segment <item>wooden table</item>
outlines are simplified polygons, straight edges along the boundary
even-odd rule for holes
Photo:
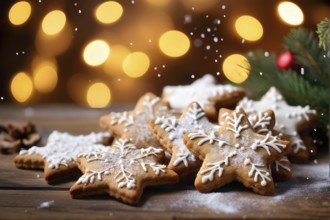
[[[143,195],[142,200],[138,206],[130,206],[106,196],[95,196],[78,200],[71,199],[68,189],[74,182],[50,186],[43,180],[43,171],[23,170],[15,168],[13,161],[14,155],[0,155],[0,219],[123,219],[217,219],[221,218],[238,219],[272,218],[305,219],[330,219],[330,197],[329,158],[327,153],[323,153],[315,161],[305,165],[293,165],[293,177],[291,181],[276,183],[276,195],[271,197],[260,196],[243,187],[237,183],[230,184],[215,192],[204,194],[197,192],[191,183],[181,184],[173,186],[166,186],[147,188]],[[81,134],[100,130],[98,123],[98,117],[110,111],[128,110],[129,106],[115,106],[105,110],[94,110],[68,105],[48,105],[25,108],[12,106],[0,106],[0,123],[13,122],[19,122],[29,120],[36,124],[44,136],[54,130],[66,131],[76,134]],[[49,206],[43,207],[44,203]]]

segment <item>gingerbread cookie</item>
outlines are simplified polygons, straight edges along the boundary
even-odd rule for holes
[[[87,135],[73,136],[65,132],[54,131],[48,136],[47,144],[43,147],[33,147],[28,150],[21,150],[14,160],[16,167],[27,169],[44,169],[45,178],[48,184],[52,184],[65,181],[69,178],[77,171],[79,171],[77,167],[76,160],[77,155],[84,152],[90,152],[98,150],[101,151],[107,151],[108,147],[97,143],[102,142],[103,138],[109,136],[109,134],[104,132],[100,133],[91,133]]]
[[[168,165],[169,169],[173,170],[177,173],[182,177],[193,172],[201,167],[201,161],[197,158],[188,150],[184,144],[183,139],[184,134],[188,131],[192,131],[201,129],[207,131],[213,130],[215,127],[215,125],[209,122],[202,108],[197,102],[192,102],[194,103],[189,104],[179,119],[175,117],[171,116],[167,117],[163,116],[161,117],[157,117],[156,120],[151,121],[150,124],[154,134],[160,142],[164,148],[166,148],[171,154],[172,152],[172,157]]]
[[[16,153],[20,151],[22,149],[27,149],[34,145],[35,144],[40,141],[41,137],[35,126],[35,125],[30,122],[25,122],[27,123],[15,124],[0,125],[0,147],[1,153],[8,154]]]
[[[155,119],[159,116],[165,116],[170,114],[170,111],[168,105],[155,95],[151,93],[147,93],[141,97],[138,101],[134,110],[127,112],[111,113],[100,118],[100,126],[105,129],[109,131],[115,138],[131,138],[138,147],[142,147],[148,145],[157,147],[161,147],[157,139],[153,135],[148,125],[151,120]]]
[[[277,138],[287,141],[289,141],[289,139],[282,135],[278,132],[273,129],[275,122],[275,116],[273,110],[268,110],[263,112],[259,112],[256,114],[252,114],[248,115],[248,119],[254,131],[259,134],[266,135],[269,133],[274,136],[277,136]],[[278,181],[282,181],[290,179],[292,175],[291,170],[291,166],[290,162],[287,157],[288,156],[284,156],[270,165],[272,173],[274,179]],[[232,111],[232,110],[222,108],[219,112],[219,124],[223,124],[226,118]],[[290,143],[285,151],[285,155],[289,154],[292,151]]]
[[[243,183],[246,187],[251,188],[255,192],[264,195],[270,195],[274,194],[274,183],[272,177],[268,168],[270,164],[281,158],[285,154],[288,143],[270,135],[261,135],[254,132],[245,112],[241,109],[237,109],[226,116],[224,123],[220,125],[218,129],[207,132],[202,130],[186,133],[184,137],[185,144],[190,151],[200,158],[203,162],[202,166],[197,175],[195,182],[195,187],[201,192],[208,192],[235,180]]]
[[[80,198],[84,196],[108,193],[109,195],[126,203],[131,204],[137,204],[145,187],[152,185],[173,184],[178,182],[178,175],[173,171],[167,169],[165,165],[160,164],[164,158],[164,150],[150,146],[143,148],[138,148],[130,139],[118,139],[112,146],[109,151],[103,152],[83,153],[78,156],[78,165],[80,170],[84,173],[74,185],[70,189],[71,196],[74,198]]]
[[[292,147],[292,152],[290,155],[291,159],[297,162],[302,162],[307,161],[310,155],[309,151],[299,136],[299,132],[303,129],[309,126],[317,117],[316,111],[312,109],[308,106],[303,107],[301,106],[291,106],[287,104],[284,98],[276,88],[272,87],[261,99],[260,101],[255,101],[245,98],[240,101],[238,106],[245,109],[247,113],[257,113],[269,109],[273,110],[276,116],[276,123],[274,129],[288,136],[290,140]]]
[[[169,102],[171,108],[177,109],[183,111],[191,102],[195,101],[199,103],[202,107],[208,117],[213,118],[217,118],[217,108],[221,106],[222,107],[227,107],[235,105],[245,94],[244,90],[238,87],[230,85],[223,85],[217,84],[215,79],[211,74],[206,74],[205,76],[197,80],[190,85],[180,86],[167,86],[163,88],[162,96],[163,100]]]

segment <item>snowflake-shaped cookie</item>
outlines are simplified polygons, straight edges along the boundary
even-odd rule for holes
[[[164,150],[150,146],[143,148],[139,148],[128,139],[117,139],[108,152],[101,152],[83,153],[78,156],[78,163],[80,170],[84,173],[70,189],[70,192],[73,198],[79,198],[87,195],[91,195],[103,193],[107,193],[111,196],[130,204],[136,204],[139,200],[145,187],[151,185],[171,184],[178,182],[178,177],[176,173],[166,168],[166,166],[160,163],[164,158]]]
[[[211,74],[206,74],[206,75],[192,83],[191,85],[179,86],[164,86],[162,96],[165,101],[169,102],[170,106],[175,109],[182,111],[192,102],[195,101],[199,103],[202,107],[205,112],[209,117],[214,118],[217,116],[217,111],[216,106],[228,107],[237,103],[245,94],[244,90],[238,87],[230,85],[223,85],[217,84],[215,79]]]
[[[269,164],[272,163],[282,157],[286,150],[288,142],[280,140],[268,133],[267,135],[261,135],[254,132],[252,127],[248,120],[246,113],[241,109],[237,109],[226,116],[225,122],[221,124],[219,128],[208,132],[201,130],[194,132],[189,132],[185,134],[184,139],[187,148],[203,161],[202,166],[197,175],[195,182],[195,187],[202,192],[207,192],[224,185],[235,180],[241,182],[247,187],[251,188],[257,193],[265,195],[270,195],[274,193],[274,185],[272,177],[268,168]]]
[[[133,111],[115,113],[113,112],[107,115],[101,117],[100,122],[101,127],[108,130],[115,138],[132,138],[134,142],[138,147],[142,147],[146,145],[152,145],[150,146],[160,147],[158,140],[153,136],[148,124],[151,120],[155,119],[160,116],[167,116],[170,112],[167,104],[158,97],[151,93],[147,93],[140,98],[137,103]]]
[[[186,147],[184,144],[183,139],[184,134],[188,131],[198,130],[202,129],[206,131],[214,130],[215,125],[210,123],[207,118],[204,111],[201,107],[197,102],[192,102],[194,103],[189,104],[179,119],[173,116],[165,117],[166,116],[159,117],[155,120],[151,121],[150,125],[155,135],[163,146],[170,152],[172,153],[172,157],[169,163],[168,167],[176,172],[181,176],[184,176],[189,173],[193,172],[200,167],[201,161],[194,156]]]
[[[291,106],[287,104],[284,98],[276,88],[272,87],[261,99],[260,101],[255,101],[245,98],[239,102],[238,106],[244,109],[248,114],[252,113],[256,114],[263,111],[270,109],[275,112],[276,119],[276,123],[274,129],[288,136],[290,140],[293,149],[291,155],[292,159],[296,160],[300,160],[307,161],[310,153],[298,134],[301,130],[307,127],[310,123],[316,119],[317,115],[316,111],[312,109],[308,106]]]
[[[275,130],[273,128],[275,124],[275,116],[273,110],[268,110],[263,112],[259,112],[256,114],[252,114],[254,113],[248,115],[248,119],[252,127],[255,132],[262,135],[266,135],[269,133],[283,140],[289,141],[287,138]],[[292,174],[291,171],[291,164],[287,157],[288,156],[284,156],[270,165],[272,175],[275,180],[286,180],[290,179]],[[219,112],[219,124],[223,124],[226,118],[232,111],[232,110],[221,108]],[[288,155],[291,151],[291,145],[287,146],[284,155]]]
[[[44,169],[45,179],[50,184],[65,181],[68,177],[72,178],[72,174],[78,170],[76,163],[77,155],[84,152],[101,151],[105,151],[109,148],[99,143],[101,143],[103,139],[109,136],[108,132],[92,133],[85,135],[74,136],[64,132],[54,131],[48,136],[47,144],[43,147],[39,147],[35,146],[27,150],[21,150],[14,160],[16,167],[30,169]]]

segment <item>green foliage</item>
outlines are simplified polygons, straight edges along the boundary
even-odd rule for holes
[[[319,47],[321,47],[326,51],[330,43],[330,22],[328,18],[325,18],[324,20],[320,22],[317,26],[317,30],[316,33],[318,34],[319,38]]]
[[[324,51],[318,47],[318,42],[312,32],[307,30],[303,28],[299,28],[295,29],[292,29],[286,37],[284,37],[284,45],[285,49],[290,51],[293,53],[296,63],[301,66],[304,70],[304,78],[312,84],[316,85],[329,86],[329,71],[330,73],[329,61]]]
[[[303,74],[299,73],[292,69],[284,70],[279,70],[276,64],[277,55],[271,52],[269,56],[265,56],[264,52],[260,51],[248,54],[247,58],[251,66],[249,78],[241,85],[256,99],[260,99],[263,94],[267,92],[270,87],[274,86],[282,93],[289,105],[308,105],[317,110],[319,117],[319,127],[326,130],[329,123],[329,82],[330,68],[328,58],[323,50],[319,47],[313,33],[301,28],[291,30],[289,34],[284,39],[284,45],[285,49],[289,50],[293,53],[295,60],[304,70]]]

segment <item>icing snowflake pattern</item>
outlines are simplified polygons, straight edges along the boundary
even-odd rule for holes
[[[268,149],[271,148],[275,150],[280,153],[282,152],[281,148],[286,148],[286,145],[284,144],[279,143],[278,138],[274,137],[272,137],[270,131],[263,140],[255,140],[255,141],[251,146],[250,145],[251,149],[256,150],[259,148],[262,148],[267,151],[268,155],[271,155],[271,151]]]
[[[164,102],[158,97],[151,93],[147,93],[140,98],[136,105],[134,110],[127,112],[112,112],[109,114],[101,117],[100,121],[101,127],[106,129],[113,134],[115,138],[131,138],[134,140],[134,144],[140,147],[144,144],[151,145],[151,146],[160,147],[160,144],[152,134],[149,128],[148,123],[158,117],[165,116],[165,117],[169,115],[169,110],[168,105]]]
[[[242,131],[249,127],[247,126],[249,125],[241,125],[241,121],[244,116],[245,115],[240,114],[238,117],[236,112],[234,112],[232,116],[233,117],[227,116],[228,121],[229,119],[227,130],[229,130],[235,133],[235,137],[237,138],[240,137]]]
[[[213,105],[216,99],[227,99],[227,94],[232,94],[242,90],[240,88],[230,85],[217,85],[214,77],[210,74],[206,74],[201,78],[197,80],[190,85],[174,86],[165,86],[163,90],[163,96],[165,100],[169,102],[172,108],[183,110],[192,102],[197,101],[202,107],[205,111],[205,106],[209,105]]]
[[[214,127],[207,121],[205,113],[201,107],[195,102],[192,102],[187,108],[185,112],[180,119],[176,119],[174,116],[166,117],[162,116],[157,118],[154,123],[156,127],[160,127],[167,135],[169,139],[173,144],[173,148],[177,148],[177,152],[171,160],[170,164],[175,167],[179,165],[179,164],[183,164],[185,167],[189,167],[190,162],[196,162],[197,160],[195,156],[186,148],[183,142],[183,136],[187,131],[192,130],[198,130],[202,128],[208,130]]]
[[[69,162],[76,161],[76,156],[84,152],[86,153],[96,151],[106,151],[109,149],[105,146],[97,143],[102,142],[103,138],[110,135],[106,132],[94,133],[94,132],[87,135],[83,135],[75,136],[69,134],[65,132],[53,131],[49,136],[47,143],[44,147],[38,147],[34,146],[28,150],[22,150],[19,155],[29,154],[27,155],[35,154],[39,154],[47,162],[50,169],[57,169],[61,166],[68,166]]]
[[[146,148],[138,148],[128,139],[120,139],[116,141],[108,152],[102,152],[84,153],[77,156],[87,158],[87,166],[91,163],[97,163],[99,169],[93,168],[86,168],[84,175],[79,178],[76,184],[93,184],[97,180],[101,181],[106,176],[110,176],[110,178],[114,178],[119,188],[123,188],[132,189],[136,187],[136,174],[141,168],[146,173],[148,173],[150,168],[156,175],[166,172],[166,166],[162,164],[159,164],[154,161],[153,157],[158,157],[160,153],[164,153],[162,149],[156,148],[150,146]]]
[[[234,156],[237,154],[235,153],[231,153],[223,160],[222,160],[215,162],[211,163],[207,163],[206,166],[210,168],[205,169],[199,172],[203,175],[208,173],[210,173],[202,178],[202,183],[206,183],[206,182],[210,181],[210,182],[214,180],[214,176],[216,172],[218,172],[218,176],[221,177],[224,170],[225,169],[221,166],[228,166],[229,164],[229,158]]]
[[[287,165],[289,162],[288,158],[286,156],[282,158],[274,163],[275,165],[275,169],[278,173],[280,170],[281,169],[283,169],[289,172],[291,172],[291,168]]]
[[[276,123],[274,129],[280,132],[289,136],[290,140],[293,144],[293,150],[292,155],[294,156],[301,151],[307,151],[306,147],[298,135],[299,130],[298,124],[305,124],[315,119],[317,114],[316,110],[311,109],[310,106],[291,106],[287,104],[284,98],[278,90],[273,86],[262,98],[260,101],[256,101],[250,100],[246,98],[242,99],[238,104],[238,108],[243,108],[248,114],[253,113],[255,114],[270,109],[275,113],[276,117]]]
[[[263,165],[259,165],[252,163],[250,158],[246,158],[244,162],[244,165],[251,165],[251,169],[249,173],[248,174],[249,178],[250,177],[254,176],[253,177],[254,182],[259,182],[259,176],[261,180],[261,182],[260,182],[262,186],[266,186],[268,184],[266,183],[271,181],[270,174],[270,173],[263,169],[261,169],[266,167]]]
[[[189,132],[185,138],[187,147],[193,152],[205,158],[203,165],[198,174],[198,182],[196,187],[200,190],[204,190],[203,186],[198,184],[205,184],[209,182],[213,182],[217,177],[221,184],[221,178],[225,172],[233,173],[238,176],[238,170],[242,170],[241,176],[236,179],[250,185],[252,180],[259,185],[252,184],[251,188],[257,192],[264,193],[262,189],[270,184],[269,189],[272,190],[273,181],[267,166],[272,162],[275,162],[276,157],[284,154],[283,149],[287,148],[288,142],[280,140],[276,137],[272,136],[270,132],[265,135],[259,134],[253,129],[246,114],[243,109],[238,109],[223,113],[221,121],[223,122],[218,129],[207,132],[200,130],[197,132]],[[262,122],[265,119],[260,117]],[[232,133],[235,134],[233,138]],[[245,170],[249,172],[246,174]],[[267,122],[265,126],[269,124]],[[240,132],[244,130],[246,132]],[[258,150],[260,148],[263,150]]]
[[[266,127],[270,125],[271,118],[267,112],[258,112],[257,115],[251,115],[249,116],[249,120],[253,128],[257,133],[262,133],[267,132],[270,130]]]

